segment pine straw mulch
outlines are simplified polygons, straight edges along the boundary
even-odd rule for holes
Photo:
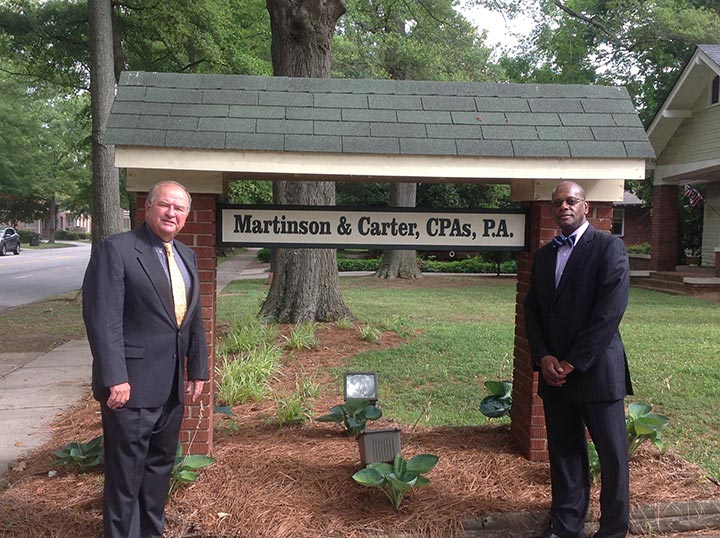
[[[215,464],[203,471],[199,481],[180,490],[168,503],[166,537],[215,536],[246,538],[272,538],[363,537],[378,532],[395,535],[405,532],[427,536],[448,536],[461,531],[461,519],[491,512],[547,510],[550,490],[547,464],[525,460],[513,446],[507,426],[436,428],[396,424],[384,417],[372,424],[372,428],[403,426],[402,449],[405,458],[422,452],[440,455],[438,466],[429,474],[430,486],[408,493],[398,513],[379,490],[361,487],[350,478],[360,467],[358,445],[335,425],[310,421],[303,426],[279,429],[273,424],[274,402],[241,405],[234,408],[235,417],[216,415]],[[0,528],[2,536],[90,538],[101,534],[102,473],[96,472],[82,475],[60,468],[56,477],[49,478],[53,451],[73,441],[86,441],[101,433],[97,404],[89,397],[55,421],[52,440],[25,459],[9,476],[10,486],[0,494]],[[362,349],[398,346],[403,340],[386,332],[380,342],[369,344],[360,340],[356,333],[327,325],[318,330],[320,344],[316,350],[286,354],[282,374],[275,382],[275,393],[290,393],[295,385],[296,375],[302,372],[322,387],[321,396],[314,401],[315,415],[323,414],[343,398],[329,370]],[[631,497],[634,504],[720,498],[720,487],[706,478],[702,470],[670,452],[663,454],[648,446],[631,464]],[[592,507],[597,511],[597,490]]]

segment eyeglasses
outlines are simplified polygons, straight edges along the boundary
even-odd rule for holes
[[[553,208],[560,208],[565,202],[569,207],[573,207],[578,204],[586,201],[583,199],[571,197],[559,200],[554,200],[556,199],[551,200],[551,204]]]

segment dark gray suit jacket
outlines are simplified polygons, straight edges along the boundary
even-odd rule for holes
[[[199,296],[199,281],[196,257],[192,250],[178,241],[173,243],[189,272],[192,282],[187,312],[181,327],[176,322],[169,279],[157,254],[153,249],[147,224],[135,230],[108,238],[95,248],[86,272],[83,284],[83,316],[93,357],[92,379],[93,395],[98,401],[105,402],[109,395],[109,386],[129,382],[132,391],[126,406],[132,408],[162,406],[169,398],[172,391],[176,391],[179,402],[183,402],[184,360],[187,356],[188,380],[204,380],[208,378],[207,349]],[[176,367],[180,375],[175,376]]]
[[[534,369],[539,370],[539,361],[545,355],[552,355],[573,365],[576,369],[568,376],[566,384],[559,388],[549,387],[540,375],[539,394],[544,397],[554,395],[563,396],[571,401],[584,402],[617,400],[633,392],[625,352],[618,328],[627,305],[629,292],[629,263],[624,244],[620,239],[600,232],[589,226],[573,249],[557,288],[554,281],[557,249],[551,242],[537,251],[532,270],[530,287],[524,303],[526,328]]]

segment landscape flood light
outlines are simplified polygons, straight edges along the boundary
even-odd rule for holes
[[[345,373],[344,392],[344,396],[345,400],[353,398],[368,400],[373,406],[377,401],[377,372],[349,372]]]

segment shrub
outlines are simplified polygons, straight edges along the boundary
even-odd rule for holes
[[[256,256],[257,260],[262,263],[269,263],[270,261],[270,256],[271,252],[270,249],[264,248],[262,248],[257,252]]]
[[[359,271],[376,271],[379,266],[379,259],[356,259],[344,258],[337,260],[338,264],[338,269],[340,272]]]
[[[651,247],[650,243],[641,243],[643,244],[629,245],[627,247],[627,252],[635,254],[651,254]]]
[[[20,238],[20,242],[23,243],[39,245],[40,239],[40,235],[36,232],[31,231],[27,230],[16,230]]]

